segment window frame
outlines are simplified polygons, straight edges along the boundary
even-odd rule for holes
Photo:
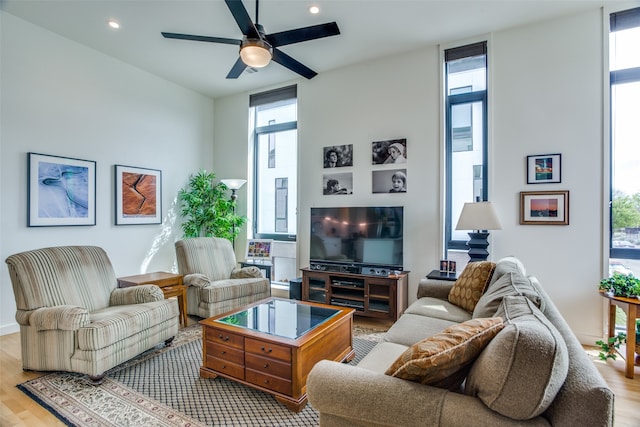
[[[614,144],[613,93],[614,85],[635,82],[640,82],[640,67],[636,67],[617,70],[611,70],[607,64],[608,76],[608,98],[609,103],[608,107],[609,139],[608,143],[609,155],[609,188],[608,201],[609,199],[608,211],[609,225],[608,230],[609,258],[622,259],[629,259],[636,260],[640,259],[640,249],[634,248],[619,248],[613,246],[614,224],[613,206],[614,192]],[[636,27],[640,27],[640,7],[623,10],[613,11],[608,14],[609,27],[605,36],[608,44],[612,32]],[[605,59],[606,63],[610,64],[610,48],[609,54]]]
[[[452,234],[455,221],[452,214],[453,197],[452,193],[453,183],[453,162],[454,148],[452,121],[452,110],[455,105],[481,103],[482,119],[482,136],[483,140],[482,155],[482,200],[488,200],[488,142],[488,100],[489,66],[487,42],[483,41],[445,50],[444,71],[445,129],[445,197],[444,251],[445,255],[450,250],[468,250],[467,240],[452,240]],[[448,62],[467,57],[478,56],[477,52],[481,49],[485,57],[485,90],[461,93],[449,95]],[[447,52],[455,52],[448,61]],[[472,115],[472,128],[474,123]]]
[[[255,108],[253,116],[254,121],[251,125],[253,129],[253,157],[252,161],[253,185],[252,205],[253,209],[252,213],[253,217],[252,232],[254,238],[294,242],[297,238],[297,234],[271,233],[262,233],[258,231],[260,205],[259,207],[259,196],[261,188],[259,180],[259,146],[261,137],[267,136],[269,145],[277,133],[286,132],[294,130],[297,131],[297,120],[288,122],[270,124],[263,126],[256,126],[259,116],[258,107],[282,101],[295,100],[297,109],[297,89],[296,85],[277,89],[272,91],[255,94],[250,96],[250,108]],[[271,161],[267,158],[267,167],[271,167]],[[274,209],[274,221],[278,221],[277,220]],[[273,195],[277,198],[277,190]]]

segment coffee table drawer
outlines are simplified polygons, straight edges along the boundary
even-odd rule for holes
[[[248,368],[246,370],[246,381],[271,390],[288,395],[292,395],[292,385],[291,381],[280,378],[252,370]]]
[[[206,367],[215,371],[240,379],[244,379],[244,366],[222,359],[207,355]]]
[[[269,342],[247,338],[245,342],[245,350],[247,353],[251,353],[287,362],[291,362],[291,349],[287,346],[274,344]]]
[[[225,331],[214,329],[208,329],[206,336],[207,341],[209,341],[240,349],[244,349],[244,337],[239,335],[232,334]]]
[[[283,362],[270,358],[260,356],[248,353],[246,355],[246,367],[258,371],[274,376],[282,378],[290,381],[292,376],[291,371],[291,364],[289,363]]]
[[[207,341],[206,354],[209,356],[211,356],[241,365],[244,363],[244,352],[240,349],[235,348],[209,341]]]

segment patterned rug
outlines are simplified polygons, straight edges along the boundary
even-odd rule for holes
[[[213,379],[201,379],[198,372],[202,363],[202,345],[200,325],[196,324],[181,330],[172,347],[155,348],[109,371],[106,380],[99,386],[92,385],[84,375],[60,372],[48,374],[17,386],[24,392],[69,426],[119,427],[124,426],[192,427],[209,426],[315,426],[319,424],[317,413],[308,403],[300,413],[291,412],[275,400],[273,396],[220,377]],[[353,345],[357,355],[350,364],[355,364],[373,348],[382,335],[381,331],[360,329],[354,331]]]

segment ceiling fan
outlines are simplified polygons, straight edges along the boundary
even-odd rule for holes
[[[241,40],[235,39],[164,32],[160,33],[166,38],[217,43],[239,45],[241,54],[225,78],[230,79],[237,79],[247,66],[255,68],[265,67],[272,60],[308,79],[313,78],[317,73],[277,48],[282,46],[341,34],[336,22],[322,24],[269,34],[265,34],[263,26],[258,23],[258,0],[256,0],[256,20],[255,24],[250,18],[241,0],[224,0],[244,36]]]

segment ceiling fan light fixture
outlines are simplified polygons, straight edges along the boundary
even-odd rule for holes
[[[268,65],[272,58],[272,54],[271,45],[260,39],[246,39],[242,41],[240,51],[240,56],[242,60],[247,66],[255,68],[262,68]]]

